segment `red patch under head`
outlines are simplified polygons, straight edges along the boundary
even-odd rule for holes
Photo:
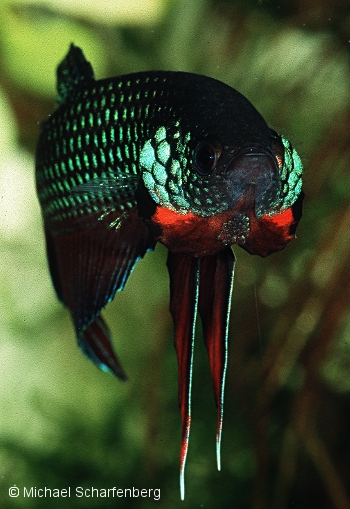
[[[273,216],[263,216],[262,220],[267,221],[269,221],[275,224],[280,228],[281,228],[285,227],[289,229],[291,224],[294,222],[294,218],[292,208],[288,208],[288,209],[281,213]]]
[[[264,216],[258,221],[253,214],[250,218],[250,232],[244,243],[240,244],[243,248],[251,254],[256,254],[260,256],[265,257],[277,251],[284,249],[289,242],[295,237],[295,219],[292,208],[289,208],[282,213],[271,216]]]

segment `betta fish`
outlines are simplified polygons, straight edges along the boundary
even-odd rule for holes
[[[109,330],[101,315],[103,309],[124,286],[137,261],[160,242],[168,248],[167,266],[170,278],[170,310],[174,324],[174,340],[178,363],[178,394],[182,420],[182,438],[180,454],[180,492],[184,499],[184,472],[190,431],[192,366],[196,316],[200,315],[209,360],[218,415],[216,438],[217,465],[219,470],[228,341],[228,329],[235,259],[231,246],[237,244],[250,253],[264,257],[283,248],[294,238],[302,207],[302,163],[291,143],[268,127],[264,119],[248,100],[233,88],[212,78],[185,72],[156,71],[135,73],[95,81],[92,67],[80,49],[72,44],[67,55],[57,69],[58,108],[42,125],[36,152],[36,185],[42,212],[50,274],[57,296],[70,311],[78,343],[83,352],[102,369],[125,380],[125,373],[113,349]]]

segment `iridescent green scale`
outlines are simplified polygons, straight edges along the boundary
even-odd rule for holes
[[[151,116],[153,121],[159,114],[157,103],[157,95],[161,96],[157,78],[136,75],[119,79],[115,78],[104,80],[96,87],[96,82],[84,83],[85,88],[77,93],[73,104],[63,103],[45,124],[38,148],[37,161],[41,169],[37,176],[37,182],[39,198],[42,204],[44,216],[56,221],[86,213],[86,204],[96,201],[96,205],[103,211],[105,207],[112,206],[123,211],[125,203],[134,206],[134,200],[130,200],[130,191],[135,191],[136,180],[130,180],[128,186],[121,185],[117,193],[112,188],[109,194],[104,187],[102,194],[85,187],[86,198],[78,199],[78,186],[100,178],[115,179],[115,182],[130,175],[137,175],[141,170],[138,163],[143,140],[148,136],[151,128]],[[151,101],[147,102],[146,97],[151,97]]]

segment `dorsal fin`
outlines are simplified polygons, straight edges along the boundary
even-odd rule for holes
[[[80,89],[82,85],[90,82],[94,80],[94,73],[91,64],[86,59],[81,49],[72,43],[66,56],[57,69],[57,80],[58,100],[59,104],[64,104],[72,100]]]

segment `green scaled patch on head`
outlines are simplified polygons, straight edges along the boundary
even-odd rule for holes
[[[302,185],[302,176],[303,168],[301,160],[298,154],[289,141],[283,136],[281,136],[281,140],[284,147],[284,164],[281,172],[282,186],[282,211],[293,205],[297,199],[301,191]]]
[[[171,133],[162,125],[155,132],[152,139],[146,141],[141,150],[140,157],[140,163],[143,182],[145,187],[148,191],[150,196],[156,204],[181,213],[186,213],[189,209],[189,204],[184,197],[182,185],[182,156],[181,151],[182,145],[179,140],[180,136],[179,130]]]

